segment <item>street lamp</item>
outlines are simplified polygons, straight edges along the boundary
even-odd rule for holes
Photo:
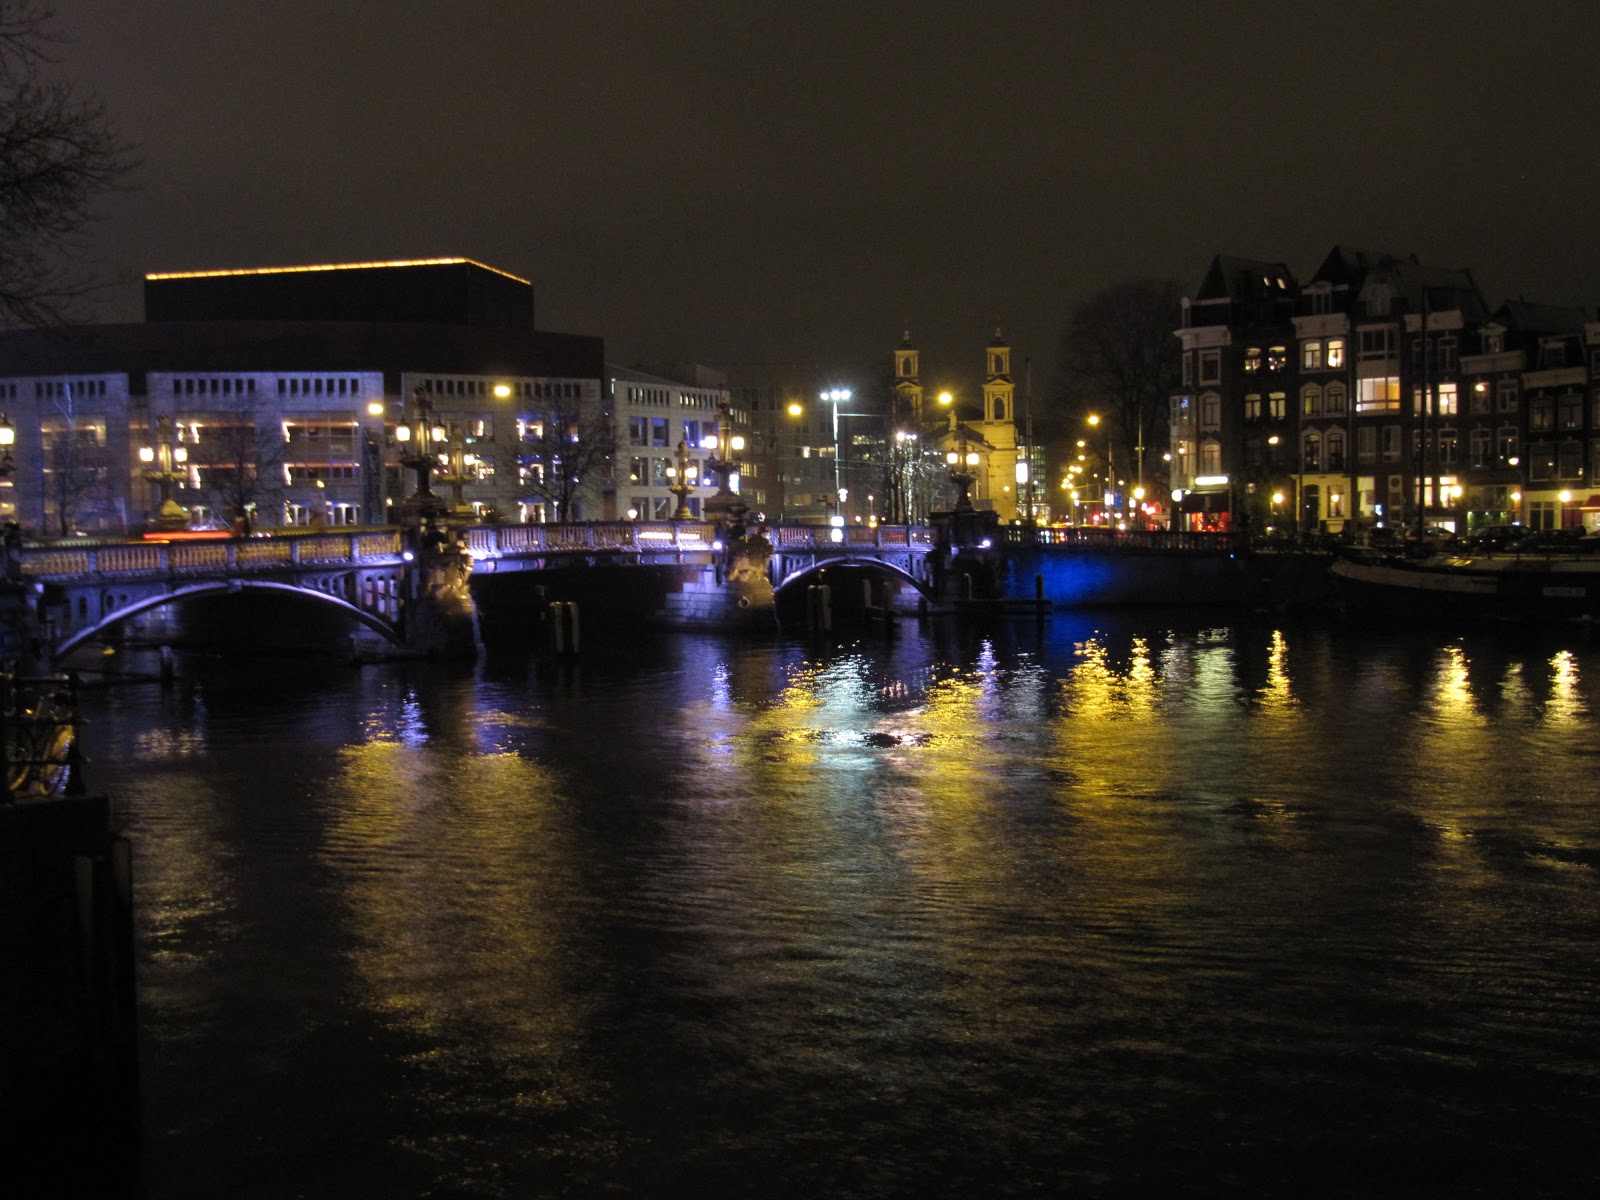
[[[416,491],[401,506],[402,524],[415,523],[419,528],[446,513],[449,506],[431,490],[431,475],[439,465],[440,446],[444,444],[447,436],[445,428],[435,420],[427,391],[419,386],[411,393],[395,431],[395,439],[402,446],[401,464],[416,474]]]
[[[736,527],[742,531],[743,519],[748,507],[739,494],[738,482],[739,474],[735,453],[744,449],[744,437],[732,433],[731,406],[724,400],[718,404],[718,420],[716,432],[708,435],[701,441],[702,448],[711,452],[705,466],[717,488],[716,494],[705,502],[704,508],[708,516],[721,520],[725,519],[732,531]]]
[[[1105,443],[1105,505],[1108,515],[1118,504],[1116,472],[1114,462],[1114,446],[1110,426],[1108,422],[1104,431]],[[1092,413],[1085,418],[1089,427],[1098,429],[1103,420],[1098,414]]]
[[[676,464],[667,466],[666,471],[669,481],[668,489],[677,499],[678,503],[672,519],[676,521],[685,521],[693,518],[688,503],[688,498],[694,489],[697,472],[690,466],[688,445],[681,439],[676,450]]]
[[[466,450],[462,429],[458,423],[451,423],[446,432],[446,449],[439,454],[439,466],[445,469],[439,480],[452,488],[452,497],[449,512],[462,516],[471,510],[464,500],[464,486],[478,478],[477,460],[473,453]]]
[[[434,419],[428,394],[423,388],[417,388],[413,392],[395,432],[396,440],[401,443],[403,451],[402,464],[416,472],[416,490],[413,498],[435,498],[431,488],[431,475],[438,463],[436,448],[446,440],[446,429]]]
[[[157,514],[150,524],[152,530],[171,531],[186,528],[190,514],[172,497],[173,486],[184,478],[174,467],[187,461],[187,448],[174,445],[170,416],[163,415],[158,418],[155,445],[143,445],[139,451],[140,461],[149,467],[143,478],[159,487],[159,501]]]
[[[973,509],[970,493],[980,455],[975,451],[968,449],[965,426],[958,426],[957,448],[946,453],[946,460],[950,470],[950,477],[957,490],[957,498],[954,511],[965,512]]]
[[[834,466],[834,497],[838,515],[843,516],[841,464],[841,447],[839,435],[839,405],[850,400],[852,396],[851,390],[846,388],[835,388],[822,391],[819,398],[831,407]]]

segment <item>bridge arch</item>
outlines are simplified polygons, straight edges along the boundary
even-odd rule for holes
[[[886,559],[864,554],[847,554],[838,556],[817,557],[790,571],[774,584],[774,593],[778,594],[808,576],[832,567],[852,567],[881,572],[901,581],[911,584],[920,594],[930,599],[937,599],[936,594],[931,584],[918,578],[905,569]]]
[[[202,596],[234,593],[245,590],[285,592],[297,597],[330,604],[394,644],[404,643],[400,631],[390,622],[360,608],[341,597],[313,589],[280,582],[230,579],[193,584],[171,591],[140,597],[106,614],[89,626],[74,632],[55,647],[53,653],[58,657],[65,655],[109,629],[144,612],[178,601]]]

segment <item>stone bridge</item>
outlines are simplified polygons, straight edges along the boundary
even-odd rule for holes
[[[377,635],[401,647],[407,644],[406,604],[418,595],[419,549],[415,535],[396,527],[317,531],[286,531],[248,537],[153,536],[139,541],[74,541],[12,547],[8,567],[12,577],[33,586],[51,655],[58,658],[140,613],[188,598],[250,589],[283,592],[334,606]],[[682,566],[702,568],[707,588],[722,585],[716,525],[696,522],[451,526],[447,536],[471,559],[473,575],[601,565]],[[766,531],[774,551],[767,570],[775,592],[828,564],[855,563],[879,567],[928,594],[934,530],[919,526],[858,527],[783,526]]]

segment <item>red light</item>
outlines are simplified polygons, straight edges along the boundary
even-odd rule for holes
[[[227,540],[233,536],[229,530],[175,530],[177,531],[144,532],[141,539],[156,542],[222,540]]]

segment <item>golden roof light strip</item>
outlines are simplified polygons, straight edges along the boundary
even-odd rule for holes
[[[146,281],[154,281],[315,272],[364,269],[454,265],[472,265],[519,283],[532,286],[529,281],[484,263],[460,257],[407,260],[378,261],[290,266],[151,273],[145,275]]]

